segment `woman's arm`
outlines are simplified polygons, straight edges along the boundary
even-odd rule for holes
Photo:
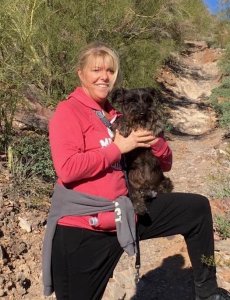
[[[120,160],[121,156],[121,153],[118,147],[113,143],[112,143],[106,147],[99,147],[96,149],[85,152],[85,141],[84,141],[82,129],[79,123],[76,119],[76,115],[73,114],[70,108],[65,105],[65,103],[61,103],[57,108],[49,124],[49,135],[50,145],[53,163],[58,177],[65,183],[69,183],[74,181],[87,179],[95,176],[109,167],[114,163]]]
[[[172,152],[167,142],[164,138],[165,137],[159,137],[155,140],[157,141],[151,145],[153,155],[157,157],[159,159],[161,167],[164,173],[165,172],[170,171],[170,170],[172,166]]]

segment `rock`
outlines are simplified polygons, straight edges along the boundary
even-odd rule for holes
[[[19,221],[19,226],[24,230],[29,233],[30,232],[32,231],[32,227],[31,225],[27,220],[20,217],[18,217]]]
[[[0,263],[1,261],[4,265],[7,261],[7,254],[5,249],[1,244],[0,246]]]
[[[3,260],[4,258],[4,251],[2,246],[0,244],[0,260]]]
[[[4,202],[2,190],[0,187],[0,208],[1,208],[4,206]]]
[[[6,296],[5,295],[5,290],[4,289],[0,287],[0,297]]]
[[[6,287],[10,290],[14,285],[12,281],[8,281],[6,286],[8,286]]]
[[[186,41],[187,48],[182,54],[172,54],[171,60],[169,62],[161,71],[157,79],[163,88],[165,98],[163,101],[168,108],[169,121],[176,133],[199,136],[209,132],[216,127],[217,119],[216,114],[211,107],[208,107],[206,100],[211,94],[213,89],[219,85],[219,81],[222,75],[217,62],[221,56],[223,51],[219,49],[210,49],[205,42],[195,42]]]
[[[27,244],[26,243],[22,241],[22,242],[19,243],[18,249],[18,253],[19,255],[27,252]]]
[[[5,278],[2,276],[0,276],[0,287],[2,287],[3,286],[5,282]]]
[[[202,135],[209,132],[215,128],[216,127],[217,117],[215,112],[211,110],[205,110],[201,108],[197,105],[195,104],[196,107],[191,108],[190,105],[173,109],[171,109],[170,114],[169,120],[173,125],[175,133],[176,132],[178,132],[189,135],[196,136]]]
[[[17,283],[16,286],[17,293],[22,297],[22,296],[26,294],[26,289],[25,288],[21,286],[21,283]]]
[[[47,108],[41,104],[43,98],[44,100],[45,95],[43,95],[41,90],[37,88],[34,84],[30,84],[25,87],[24,92],[24,104],[15,114],[13,122],[13,126],[16,128],[25,129],[39,129],[42,131],[47,132],[47,128],[48,122],[53,113],[51,109]]]
[[[191,52],[197,52],[198,48],[200,51],[204,51],[203,50],[208,48],[208,46],[206,42],[204,41],[187,40],[186,41],[185,39],[184,43],[187,47],[185,51],[190,53]]]

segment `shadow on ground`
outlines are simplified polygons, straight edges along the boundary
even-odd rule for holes
[[[131,300],[194,300],[194,289],[192,273],[192,268],[183,268],[185,262],[182,255],[178,254],[178,255],[171,256],[164,259],[161,266],[145,274],[140,280],[138,284],[136,293]]]

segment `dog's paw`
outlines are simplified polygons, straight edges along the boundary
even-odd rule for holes
[[[147,212],[147,208],[145,204],[146,203],[136,203],[134,206],[134,208],[135,212],[139,215],[145,215]]]

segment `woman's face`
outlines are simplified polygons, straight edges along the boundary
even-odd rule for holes
[[[104,103],[109,93],[112,89],[115,81],[115,72],[112,58],[108,56],[104,57],[100,56],[95,56],[90,55],[87,62],[83,69],[78,69],[78,75],[81,81],[82,86],[86,93],[88,95],[101,105]]]

